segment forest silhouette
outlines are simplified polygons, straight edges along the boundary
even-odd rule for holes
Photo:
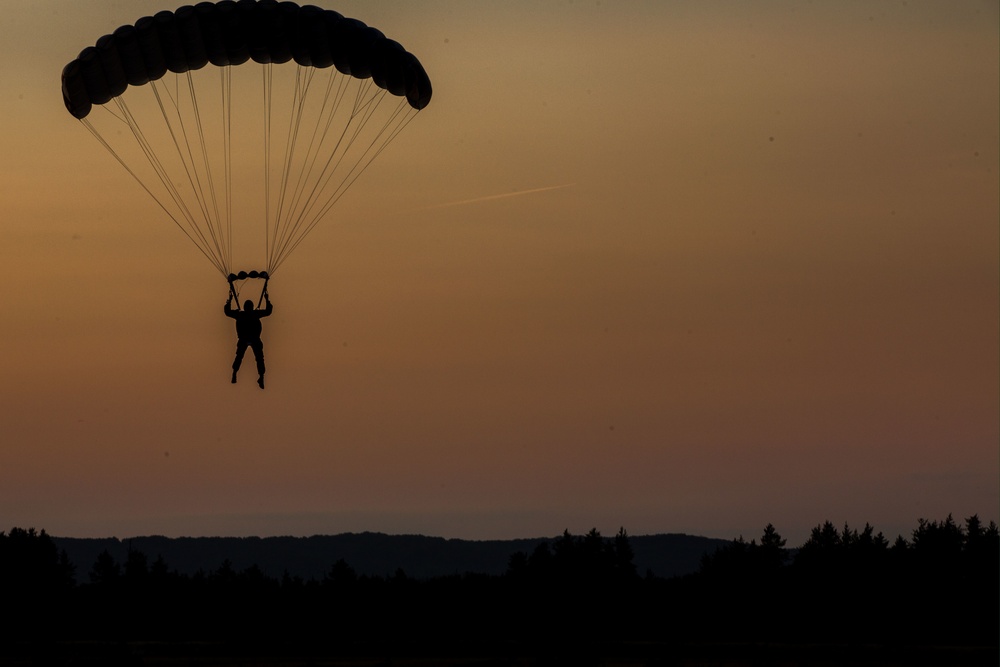
[[[79,573],[45,530],[14,528],[0,535],[0,583],[7,608],[16,612],[4,627],[4,650],[70,642],[152,642],[171,643],[212,642],[256,653],[291,647],[306,652],[429,654],[452,652],[547,655],[555,662],[586,662],[602,652],[682,652],[693,646],[834,646],[853,651],[902,650],[915,647],[963,647],[966,664],[996,664],[1000,616],[1000,539],[997,526],[972,515],[962,525],[949,516],[943,521],[920,520],[910,538],[890,541],[867,524],[861,529],[820,523],[801,547],[792,550],[770,523],[757,540],[739,538],[704,557],[697,573],[668,578],[637,572],[626,531],[607,539],[595,529],[580,537],[567,533],[530,551],[513,553],[502,575],[468,573],[422,579],[410,577],[401,569],[387,576],[360,575],[344,560],[333,562],[323,579],[267,576],[257,565],[237,571],[227,559],[214,570],[181,575],[161,558],[130,549],[123,563],[104,550],[86,573]]]

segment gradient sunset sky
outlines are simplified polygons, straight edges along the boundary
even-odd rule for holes
[[[2,38],[0,259],[5,270],[0,362],[0,529],[34,526],[57,536],[305,535],[373,531],[481,539],[615,531],[757,537],[769,521],[794,545],[823,520],[907,536],[920,517],[997,520],[1000,503],[1000,7],[997,2],[528,2],[316,2],[380,29],[419,57],[434,84],[434,98],[361,178],[270,284],[275,313],[264,325],[269,387],[258,390],[249,363],[234,387],[229,381],[235,332],[222,313],[227,284],[62,104],[59,76],[64,65],[104,33],[175,4],[158,0],[36,0],[3,5]]]

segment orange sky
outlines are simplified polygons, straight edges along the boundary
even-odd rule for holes
[[[434,98],[285,265],[271,287],[276,312],[265,324],[269,388],[260,392],[247,365],[237,386],[228,384],[234,329],[221,313],[226,283],[62,105],[58,79],[63,66],[104,32],[171,5],[143,0],[40,0],[5,10],[0,180],[6,212],[0,231],[0,258],[7,270],[0,365],[0,530],[31,525],[64,536],[317,534],[367,530],[474,538],[523,537],[590,530],[757,536],[768,521],[795,544],[824,519],[906,534],[920,517],[996,517],[1000,498],[1000,241],[998,8],[996,2],[797,3],[433,2],[319,3],[380,28],[420,58],[434,83]]]

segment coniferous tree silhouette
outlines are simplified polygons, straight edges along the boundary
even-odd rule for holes
[[[0,594],[8,611],[4,629],[19,637],[41,637],[60,632],[67,620],[65,612],[67,601],[74,585],[74,571],[65,553],[60,553],[45,530],[37,531],[33,528],[23,529],[14,527],[8,533],[0,532]]]
[[[768,523],[763,532],[760,543],[759,557],[762,567],[769,569],[776,569],[784,565],[787,558],[786,544],[786,540],[782,538],[772,524]]]
[[[111,554],[105,549],[99,554],[97,559],[91,569],[89,574],[89,578],[91,583],[99,586],[110,587],[117,585],[121,576],[121,567]]]

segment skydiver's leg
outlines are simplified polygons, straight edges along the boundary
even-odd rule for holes
[[[263,345],[262,340],[258,339],[251,342],[250,345],[253,351],[259,376],[258,383],[261,388],[264,388],[263,381],[265,370],[265,365],[263,351]]]
[[[251,341],[249,344],[253,351],[259,376],[265,374],[265,366],[262,341],[258,339],[259,340]]]
[[[237,373],[241,365],[248,343],[242,340],[238,340],[237,345],[235,359],[232,366],[233,371],[232,382],[236,382]]]

